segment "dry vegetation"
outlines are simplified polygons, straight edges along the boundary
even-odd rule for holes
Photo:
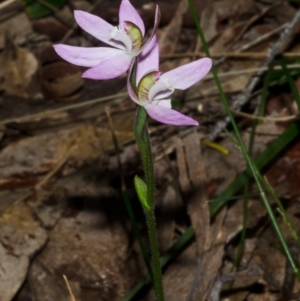
[[[112,23],[117,23],[119,0],[70,0],[62,7],[41,18],[29,18],[33,12],[18,1],[6,0],[0,4],[0,137],[0,301],[67,301],[71,298],[62,275],[67,276],[72,291],[77,301],[121,301],[142,278],[146,271],[122,198],[121,180],[122,176],[142,234],[146,238],[143,214],[133,189],[133,175],[142,173],[138,153],[133,136],[135,105],[126,94],[126,76],[104,82],[81,79],[83,69],[63,61],[55,54],[51,45],[62,42],[67,44],[90,47],[101,44],[74,24],[72,10],[79,9],[90,11]],[[218,144],[227,150],[228,155],[199,141],[210,136],[216,125],[226,116],[213,77],[208,77],[184,93],[176,92],[174,105],[200,122],[198,129],[177,128],[150,122],[151,137],[154,151],[156,175],[157,222],[161,252],[166,253],[180,235],[191,226],[195,229],[195,236],[179,255],[175,256],[164,272],[166,301],[222,300],[241,301],[298,300],[300,286],[286,260],[255,186],[251,185],[248,194],[248,219],[244,253],[237,268],[232,272],[233,263],[238,248],[243,219],[243,199],[237,199],[221,209],[211,220],[209,213],[209,200],[217,197],[245,168],[244,160],[230,133],[224,131],[217,136]],[[285,1],[235,0],[196,1],[201,23],[225,91],[231,103],[241,98],[254,73],[297,12],[297,6]],[[204,54],[186,0],[157,0],[163,14],[158,32],[162,70],[169,70]],[[297,233],[300,229],[299,185],[300,181],[300,143],[297,139],[262,171],[281,199]],[[257,125],[253,153],[255,159],[293,122],[299,111],[289,86],[271,87],[261,124]],[[251,125],[260,102],[260,95],[250,98],[243,107],[235,106],[235,112],[245,143],[249,142]],[[299,27],[286,38],[280,53],[295,59],[299,52]],[[149,31],[153,22],[154,2],[131,0],[143,18]],[[277,218],[296,262],[300,253],[289,228],[277,211]],[[136,300],[155,300],[153,292],[145,288]],[[123,176],[118,165],[116,147],[112,138],[112,131],[116,134]],[[300,90],[300,81],[294,76],[296,85]]]

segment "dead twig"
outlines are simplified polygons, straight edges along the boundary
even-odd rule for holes
[[[265,57],[267,53],[257,53],[251,52],[245,53],[244,51],[249,49],[254,46],[267,39],[271,36],[279,32],[288,26],[289,23],[285,23],[277,28],[265,34],[260,36],[254,40],[233,52],[211,53],[211,57],[214,58],[222,57],[222,58],[214,64],[217,65],[225,60],[225,58],[232,57],[250,57],[254,56],[254,58],[258,58]],[[175,53],[164,55],[159,56],[164,59],[174,58],[189,57],[205,57],[206,55],[205,53],[196,51],[194,52],[179,53]],[[287,53],[284,55],[289,56],[291,56],[295,54],[295,56],[299,56],[299,53]]]
[[[10,124],[8,123],[16,122],[16,123],[29,121],[36,118],[40,118],[52,115],[56,113],[87,106],[106,101],[115,99],[127,97],[129,93],[118,93],[120,94],[116,94],[103,97],[94,99],[89,101],[86,101],[75,104],[70,105],[61,107],[56,109],[44,111],[39,113],[24,116],[13,118],[9,118],[4,120],[0,122],[0,125]]]
[[[287,116],[281,117],[270,117],[258,116],[234,110],[231,110],[234,114],[245,117],[250,119],[257,120],[269,121],[280,122],[284,122],[293,120],[299,117],[298,115]]]
[[[251,269],[243,270],[245,271],[236,272],[221,276],[221,275],[218,276],[210,292],[210,294],[207,299],[209,301],[219,301],[220,299],[220,294],[223,284],[227,282],[231,282],[242,277],[246,278],[250,276],[260,276],[262,273],[261,269],[257,266],[253,266]]]
[[[233,58],[243,58],[256,59],[265,58],[267,54],[266,52],[220,52],[216,53],[212,53],[210,58],[218,58],[222,57]],[[206,56],[204,52],[187,52],[185,53],[175,53],[173,54],[161,55],[162,60],[163,59],[175,58],[196,57],[204,57]],[[286,52],[281,55],[284,57],[299,57],[300,53],[298,52]]]
[[[271,46],[265,59],[262,63],[260,67],[268,67],[275,57],[281,50],[293,33],[296,26],[300,20],[300,9],[296,14],[294,18],[283,32],[277,42]],[[239,111],[242,106],[247,102],[252,92],[258,83],[262,75],[265,71],[260,70],[255,73],[250,81],[244,90],[237,99],[233,102],[232,107],[233,110],[237,110]],[[218,122],[210,133],[206,138],[210,140],[214,140],[222,131],[226,127],[230,120],[228,116],[226,118]]]
[[[67,278],[64,274],[63,277],[65,281],[68,291],[70,295],[70,300],[72,301],[76,301],[76,300],[69,284],[69,283]]]

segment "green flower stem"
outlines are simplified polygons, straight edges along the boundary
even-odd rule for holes
[[[147,188],[147,204],[149,205],[149,209],[144,208],[148,228],[150,247],[152,258],[152,265],[154,280],[155,290],[158,301],[164,301],[164,297],[159,252],[154,210],[154,199],[155,183],[153,161],[150,140],[147,127],[147,114],[145,108],[138,105],[136,118],[134,128],[134,132],[137,144],[140,151],[143,166],[145,175],[145,180]]]

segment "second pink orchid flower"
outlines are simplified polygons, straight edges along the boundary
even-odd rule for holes
[[[201,80],[210,70],[212,66],[212,60],[209,58],[203,58],[179,67],[165,73],[159,72],[159,54],[158,45],[155,38],[151,41],[151,46],[146,56],[140,55],[137,67],[137,74],[136,79],[137,93],[134,92],[130,84],[129,79],[127,86],[130,97],[134,101],[139,105],[144,107],[150,117],[162,123],[167,124],[180,126],[191,125],[198,125],[197,121],[172,109],[170,96],[174,91],[175,89],[184,90]]]

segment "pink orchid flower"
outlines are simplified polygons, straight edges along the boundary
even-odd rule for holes
[[[160,12],[158,6],[156,6],[155,20],[152,34],[145,44],[143,40],[145,32],[145,26],[140,16],[136,10],[128,0],[122,0],[119,12],[119,26],[115,27],[99,17],[83,11],[75,11],[74,14],[76,21],[81,28],[96,38],[116,48],[104,47],[93,47],[89,48],[70,46],[61,44],[53,46],[58,55],[70,63],[77,65],[91,68],[83,73],[83,77],[98,80],[110,79],[115,78],[125,73],[128,69],[133,59],[142,52],[148,52],[147,48],[153,37],[158,26],[160,16]]]
[[[173,93],[175,89],[185,90],[203,78],[210,71],[212,64],[212,60],[209,58],[203,58],[179,67],[165,73],[159,72],[159,54],[158,45],[155,38],[151,42],[148,53],[145,55],[141,54],[137,68],[136,81],[137,89],[137,93],[134,92],[128,79],[127,87],[130,98],[139,105],[144,107],[150,117],[162,123],[167,124],[180,126],[187,125],[198,125],[198,122],[191,118],[176,111],[171,108],[171,101],[168,97]]]

